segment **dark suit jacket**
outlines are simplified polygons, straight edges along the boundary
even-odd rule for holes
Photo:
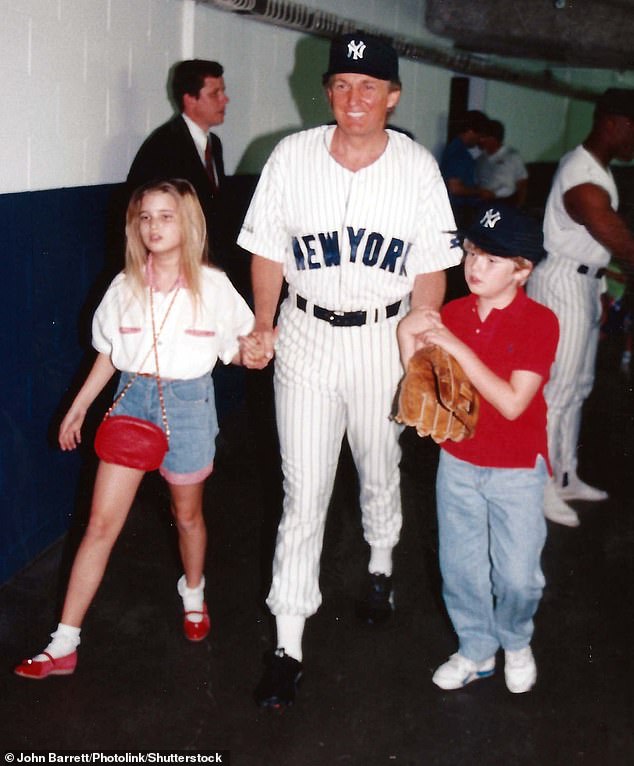
[[[213,154],[219,182],[219,192],[214,196],[212,186],[187,126],[182,116],[178,115],[159,127],[144,141],[132,163],[127,179],[128,195],[141,184],[158,179],[181,178],[189,180],[197,192],[206,220],[211,251],[210,256],[217,261],[222,261],[222,252],[225,247],[226,239],[222,225],[222,190],[225,177],[221,141],[215,134],[211,133]]]

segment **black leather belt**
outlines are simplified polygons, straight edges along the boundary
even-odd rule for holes
[[[389,318],[397,315],[401,304],[400,300],[384,308],[386,310],[362,311],[343,312],[331,310],[315,305],[312,308],[312,312],[315,317],[327,322],[333,326],[341,326],[345,327],[354,326],[362,326],[371,322],[377,322],[384,318]],[[297,294],[296,299],[296,304],[299,309],[305,312],[307,312],[308,300]]]
[[[591,268],[584,264],[580,264],[577,269],[577,272],[581,274],[589,274]],[[600,268],[592,275],[597,279],[602,277],[605,274],[606,270],[605,268]]]

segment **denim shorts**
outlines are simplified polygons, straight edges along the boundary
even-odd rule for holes
[[[188,380],[162,380],[162,385],[170,434],[168,451],[159,471],[170,484],[194,484],[203,480],[212,472],[215,453],[215,440],[218,433],[218,427],[213,384],[211,373],[199,378]],[[160,403],[156,379],[152,377],[138,376],[114,410],[114,414],[125,414],[149,420],[163,428]],[[132,377],[130,373],[122,372],[116,396]]]

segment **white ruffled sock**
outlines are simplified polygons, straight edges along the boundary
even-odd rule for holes
[[[198,612],[201,614],[189,614],[187,619],[191,622],[196,623],[201,622],[203,618],[202,612],[203,608],[204,596],[205,578],[203,574],[199,585],[194,588],[188,588],[186,578],[184,574],[178,581],[177,586],[177,590],[183,601],[184,612]]]
[[[51,634],[52,641],[47,646],[44,651],[52,657],[56,659],[63,657],[74,652],[80,643],[80,638],[81,628],[59,623],[56,631]],[[46,661],[48,658],[43,652],[32,658],[36,661]]]

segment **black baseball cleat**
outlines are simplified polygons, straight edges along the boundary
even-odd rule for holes
[[[302,664],[297,660],[287,655],[282,647],[267,655],[265,662],[267,667],[255,691],[255,699],[258,706],[273,709],[281,709],[290,706],[294,703],[298,684],[302,676]]]
[[[393,611],[392,577],[384,574],[370,573],[364,586],[364,591],[361,600],[357,603],[356,610],[357,616],[363,621],[372,625],[381,624],[389,619]]]

